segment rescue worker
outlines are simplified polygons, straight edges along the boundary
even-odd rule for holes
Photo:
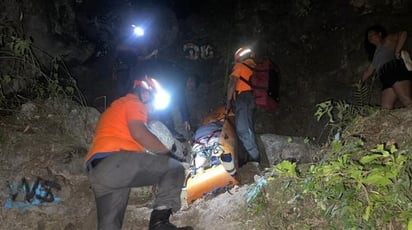
[[[260,163],[260,156],[255,137],[253,116],[256,108],[256,102],[250,85],[245,82],[250,80],[256,65],[255,60],[255,53],[250,48],[242,47],[237,50],[234,56],[235,63],[232,72],[229,76],[229,82],[227,87],[226,110],[227,115],[231,107],[232,100],[234,102],[235,114],[235,125],[237,134],[252,161]]]
[[[184,181],[185,169],[180,162],[171,157],[173,150],[169,150],[157,137],[150,132],[146,126],[148,118],[148,107],[152,99],[155,88],[154,79],[146,77],[142,80],[135,80],[132,88],[128,94],[114,101],[108,109],[102,114],[96,127],[94,140],[88,153],[85,157],[89,180],[95,196],[97,210],[98,230],[106,229],[110,230],[121,229],[131,187],[157,185],[158,189],[155,199],[149,225],[149,230],[170,229],[180,229],[169,222],[169,216],[180,209],[181,205],[180,196]]]

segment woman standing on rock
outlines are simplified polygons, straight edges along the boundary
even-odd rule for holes
[[[370,64],[362,77],[362,82],[364,82],[372,76],[375,71],[377,72],[382,84],[381,108],[386,109],[393,109],[396,100],[399,99],[403,106],[408,108],[412,108],[411,89],[412,72],[408,72],[403,62],[400,58],[400,54],[407,37],[406,31],[388,34],[385,29],[385,28],[379,25],[375,25],[367,28],[365,35],[365,48]]]

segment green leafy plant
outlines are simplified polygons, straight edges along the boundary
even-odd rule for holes
[[[10,110],[24,103],[29,100],[52,98],[62,98],[73,99],[85,105],[84,98],[76,86],[76,82],[71,75],[64,62],[60,57],[53,57],[49,55],[49,64],[40,62],[36,55],[34,44],[30,38],[26,38],[16,27],[11,21],[5,19],[0,25],[0,58],[2,61],[2,68],[0,71],[0,103],[1,107]],[[45,51],[37,50],[39,52],[47,55]]]
[[[354,100],[354,104],[358,106],[362,106],[369,105],[371,97],[371,91],[372,91],[371,87],[367,85],[360,82],[359,82],[355,84],[354,85],[354,92],[353,96]]]
[[[347,125],[354,121],[357,116],[362,115],[362,116],[370,114],[373,111],[377,109],[372,106],[370,106],[371,94],[377,74],[372,77],[372,84],[366,84],[359,82],[353,85],[353,103],[350,103],[345,100],[336,100],[332,99],[321,102],[316,105],[316,112],[314,113],[315,119],[319,122],[321,119],[326,117],[327,121],[325,128],[329,128],[329,139],[333,135],[339,134]]]
[[[15,36],[11,36],[11,42],[8,43],[9,49],[17,56],[24,57],[31,54],[31,47],[32,43],[31,40],[17,37]]]
[[[316,105],[317,109],[314,115],[317,121],[319,121],[326,116],[327,121],[325,125],[325,129],[329,127],[329,138],[335,135],[335,138],[339,139],[336,135],[339,135],[340,132],[352,122],[356,121],[356,117],[360,115],[366,115],[371,113],[375,108],[364,105],[366,106],[357,106],[349,103],[343,100],[332,100],[332,99],[320,103]]]
[[[354,84],[353,85],[353,104],[355,105],[361,110],[364,108],[366,108],[371,105],[371,99],[372,91],[374,91],[374,87],[376,86],[377,79],[379,78],[377,73],[375,73],[371,78],[371,80],[369,84],[364,84],[366,83],[360,81]]]
[[[296,164],[296,162],[293,163],[289,161],[285,160],[274,166],[273,171],[277,174],[285,176],[295,178],[293,177],[297,177]]]
[[[353,138],[344,142],[336,140],[331,143],[329,152],[321,163],[311,166],[308,170],[301,173],[299,182],[302,194],[309,195],[314,198],[319,208],[323,210],[326,217],[332,221],[341,220],[344,229],[352,229],[362,227],[369,229],[381,229],[385,226],[397,221],[409,226],[412,218],[412,201],[410,196],[411,179],[407,172],[412,164],[412,157],[405,151],[399,151],[395,145],[380,144],[368,151],[363,150],[363,141],[357,138]],[[294,167],[290,164],[283,162],[275,166],[275,170],[283,175],[295,178],[297,174],[293,174]]]

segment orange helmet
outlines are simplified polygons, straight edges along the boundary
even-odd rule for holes
[[[139,87],[142,89],[152,92],[155,91],[160,88],[160,83],[159,85],[158,81],[153,78],[146,75],[143,80],[134,80],[133,85],[133,89],[135,89]]]
[[[255,58],[255,53],[249,48],[245,47],[241,47],[235,52],[234,56],[234,60],[237,62],[243,61],[249,58]]]
[[[154,107],[156,110],[160,110],[166,108],[169,104],[171,99],[169,93],[165,91],[157,80],[151,77],[147,76],[145,76],[143,80],[134,80],[133,85],[133,89],[137,91],[139,93],[138,96],[141,100],[143,99],[141,95],[143,89],[149,92],[149,99],[144,102],[145,103],[149,102],[150,101],[154,101]]]

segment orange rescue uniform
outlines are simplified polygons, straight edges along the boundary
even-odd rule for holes
[[[238,94],[244,91],[248,91],[252,90],[251,86],[239,79],[240,77],[241,76],[247,81],[249,81],[253,73],[253,70],[248,67],[249,65],[251,68],[255,68],[256,64],[254,60],[252,59],[246,59],[245,61],[241,62],[236,62],[233,68],[232,74],[231,75],[237,78],[238,78],[238,81],[235,89]]]
[[[127,95],[116,100],[110,106],[102,115],[96,127],[94,140],[90,149],[84,160],[89,161],[95,154],[102,153],[116,152],[121,150],[125,151],[144,152],[145,148],[140,144],[134,140],[129,131],[128,126],[128,122],[134,120],[140,120],[147,123],[147,107],[133,94],[127,94]]]

